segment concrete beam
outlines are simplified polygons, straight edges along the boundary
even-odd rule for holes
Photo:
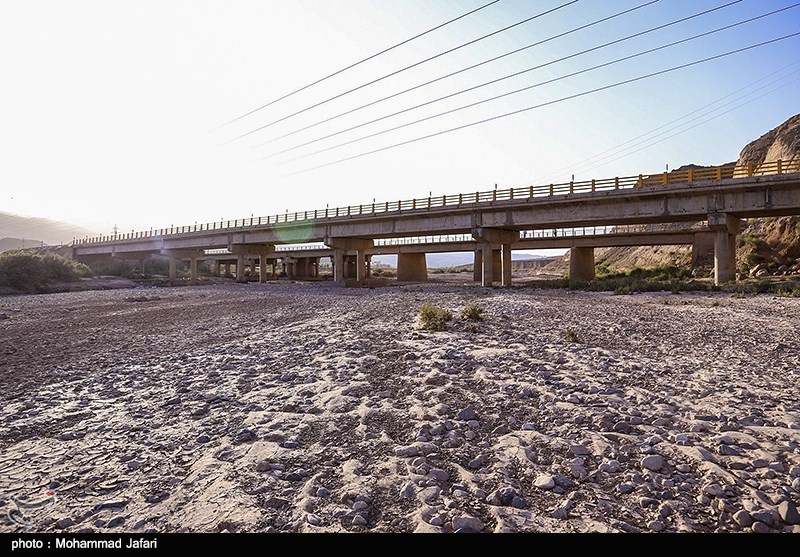
[[[397,261],[397,281],[424,281],[428,280],[426,254],[422,253],[399,253]]]
[[[374,243],[371,239],[340,237],[326,237],[324,240],[324,244],[330,248],[346,250],[347,251],[357,251],[359,250],[364,251],[374,247]]]

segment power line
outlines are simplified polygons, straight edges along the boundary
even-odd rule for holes
[[[373,80],[365,83],[302,109],[279,119],[266,124],[236,137],[225,143],[226,144],[243,138],[312,109],[386,79],[413,68],[483,40],[533,20],[566,7],[579,1],[580,0],[570,0],[564,4],[540,13],[488,34],[482,36],[410,65],[409,65]]]
[[[795,61],[740,88],[681,116],[651,130],[599,153],[578,161],[570,166],[566,166],[554,172],[547,174],[545,178],[550,178],[568,170],[573,170],[576,168],[581,168],[595,159],[601,160],[608,157],[603,156],[638,140],[688,117],[707,108],[712,106],[773,76],[781,73],[792,66],[800,63],[800,59]],[[727,103],[710,111],[711,112],[732,103]],[[748,96],[756,91],[765,88],[762,87],[743,96]],[[799,70],[795,70],[792,74]]]
[[[800,35],[800,31],[794,33],[720,54],[637,77],[625,80],[601,87],[524,108],[437,132],[372,150],[293,173],[289,174],[290,176],[315,170],[373,154],[420,141],[504,118],[547,106],[606,90],[616,87],[675,71],[749,50],[770,44]]]
[[[305,158],[368,139],[469,108],[490,102],[538,87],[582,74],[658,51],[748,23],[799,6],[800,2],[793,5],[731,24],[686,38],[597,65],[498,95],[402,124],[318,150],[287,161],[291,162]],[[555,62],[548,63],[478,85],[422,104],[375,120],[374,122],[448,98],[524,73],[543,66],[550,65]],[[368,124],[361,124],[350,129],[354,129]],[[337,135],[345,132],[338,132],[330,135]],[[280,153],[295,149],[291,148]]]
[[[235,118],[219,126],[211,131],[216,131],[242,119],[250,115],[322,82],[366,62],[428,34],[495,4],[501,0],[494,0],[486,4],[441,24],[385,49],[347,66],[315,81],[292,91],[280,97],[261,106]]]
[[[673,134],[643,146],[633,151],[628,152],[606,161],[587,168],[584,171],[599,167],[636,153],[679,135],[740,108],[773,93],[778,90],[794,83],[800,80],[800,76],[758,96],[742,103],[730,109],[715,115],[694,125],[679,131]],[[699,116],[682,124],[655,136],[647,140],[648,141],[691,122],[708,115],[714,111],[710,111],[701,116]],[[797,72],[791,72],[790,75]]]
[[[398,92],[319,121],[254,146],[259,147],[277,141],[339,118],[380,103],[443,80],[509,56],[587,28],[610,20],[658,2],[659,0],[651,0],[645,3],[578,27],[522,47],[469,66],[456,71]]]

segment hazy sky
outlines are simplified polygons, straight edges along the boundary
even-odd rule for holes
[[[793,4],[791,0],[745,0],[702,17],[581,55],[267,159],[270,154],[524,69],[535,67],[725,3],[731,0],[665,0],[279,140],[279,136],[451,72],[647,2],[643,0],[583,0],[226,144],[229,140],[408,65],[569,1],[565,0],[504,0],[215,131],[217,127],[297,88],[486,3],[491,0],[70,0],[0,0],[0,55],[3,85],[0,91],[0,211],[60,219],[108,234],[116,224],[124,231],[371,202],[511,186],[635,174],[688,163],[717,164],[734,160],[744,145],[799,111],[800,36],[678,71],[539,108],[499,120],[315,170],[308,169],[368,151],[683,64],[800,31],[800,6],[758,21],[321,153],[298,159],[302,155],[510,91],[576,72]],[[649,147],[648,136],[629,143],[630,149],[588,165],[582,161],[680,118],[698,118],[653,140],[662,139],[696,124],[702,125]]]

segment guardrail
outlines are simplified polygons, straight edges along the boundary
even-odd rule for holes
[[[497,201],[518,200],[529,200],[542,197],[633,188],[648,185],[664,185],[769,175],[776,175],[800,172],[800,156],[787,161],[778,160],[770,163],[741,165],[732,164],[707,168],[691,168],[684,170],[633,176],[522,187],[437,196],[407,200],[392,201],[313,210],[259,217],[231,220],[222,220],[208,223],[166,228],[73,240],[72,245],[79,245],[170,236],[220,230],[237,230],[314,220],[403,212],[469,205],[490,204]]]

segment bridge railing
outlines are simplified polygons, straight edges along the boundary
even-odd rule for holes
[[[706,168],[691,168],[675,171],[632,176],[549,184],[455,194],[405,200],[389,201],[280,214],[268,216],[216,221],[208,223],[156,229],[73,240],[72,245],[78,245],[142,239],[223,230],[228,231],[322,219],[330,219],[387,213],[398,213],[468,205],[490,204],[498,201],[519,200],[531,200],[542,197],[633,188],[644,186],[678,184],[747,177],[793,173],[800,173],[800,155],[787,161],[779,160],[767,163],[738,165],[732,164]]]

